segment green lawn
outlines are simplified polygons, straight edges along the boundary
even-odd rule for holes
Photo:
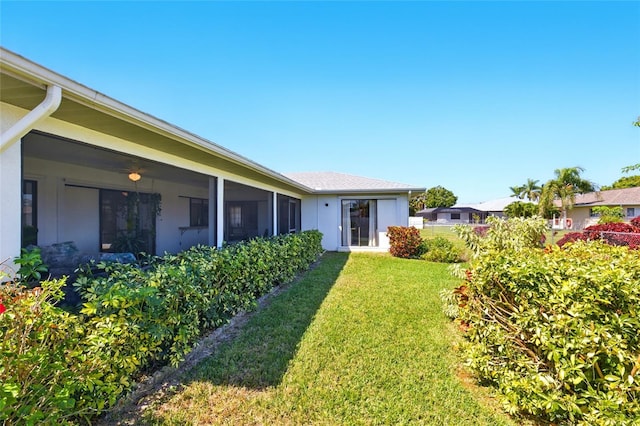
[[[420,232],[422,239],[430,239],[439,236],[446,238],[454,243],[455,246],[459,248],[465,253],[467,250],[463,243],[457,236],[453,230],[453,226],[441,225],[432,226],[426,225]],[[545,234],[547,244],[557,243],[564,235],[570,232],[577,232],[570,230],[557,230],[559,231],[548,230]],[[486,226],[484,225],[469,225],[472,226]]]
[[[438,291],[457,285],[447,270],[447,265],[393,258],[388,255],[326,253],[319,265],[251,318],[237,337],[221,346],[213,356],[198,366],[171,397],[150,407],[143,418],[147,423],[160,424],[414,424],[441,425],[509,425],[516,424],[498,411],[484,389],[475,387],[459,369],[460,362],[454,349],[457,336],[455,329],[442,313]]]

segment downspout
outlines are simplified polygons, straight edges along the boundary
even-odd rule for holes
[[[26,135],[40,121],[48,117],[57,110],[61,102],[62,96],[62,90],[59,86],[53,85],[47,86],[47,92],[44,100],[37,106],[4,132],[0,136],[0,152],[2,152],[22,137]]]

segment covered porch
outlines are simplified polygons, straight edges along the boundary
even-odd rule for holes
[[[198,244],[217,246],[252,238],[300,231],[300,199],[289,194],[282,194],[272,188],[265,188],[235,181],[222,172],[216,175],[199,172],[130,154],[38,131],[32,131],[21,139],[21,161],[22,165],[21,246],[36,245],[42,247],[72,243],[79,253],[98,255],[102,253],[143,252],[149,254],[175,253]]]

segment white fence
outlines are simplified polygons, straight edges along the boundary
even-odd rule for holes
[[[414,227],[418,229],[423,229],[423,224],[424,222],[422,217],[409,217],[409,227]]]

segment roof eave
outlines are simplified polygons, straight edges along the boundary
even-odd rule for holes
[[[136,109],[53,71],[23,57],[4,48],[0,47],[0,67],[2,71],[35,85],[41,85],[44,91],[48,85],[55,85],[62,88],[63,96],[82,103],[88,107],[97,109],[103,112],[136,125],[165,135],[181,143],[190,144],[215,154],[244,167],[308,193],[313,193],[312,189],[279,173],[252,161],[241,155],[165,121]]]
[[[401,194],[413,192],[423,192],[427,189],[423,188],[385,188],[383,189],[332,189],[334,190],[326,189],[312,189],[313,194],[316,194],[320,195],[325,194],[342,194],[346,195],[365,194]]]

